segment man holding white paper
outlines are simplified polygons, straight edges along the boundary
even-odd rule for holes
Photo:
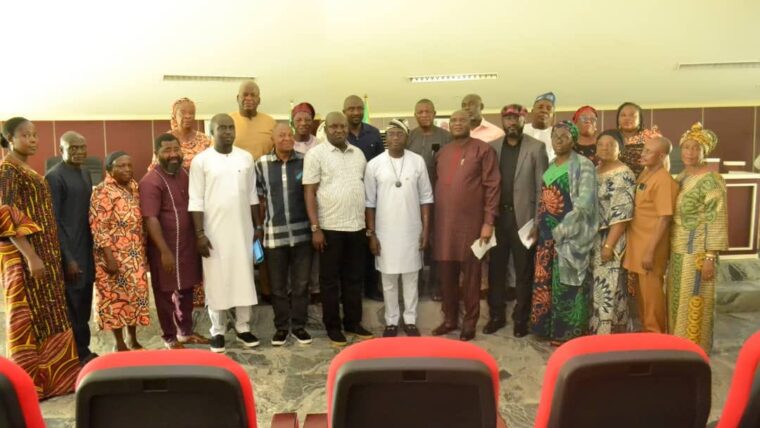
[[[535,223],[541,190],[542,175],[547,168],[548,160],[545,145],[540,141],[522,132],[527,111],[522,105],[512,104],[504,107],[501,112],[503,127],[506,135],[502,141],[496,141],[491,143],[497,154],[501,176],[501,197],[498,216],[495,226],[495,232],[498,245],[492,250],[490,259],[488,300],[490,319],[482,331],[486,334],[491,334],[506,326],[507,277],[508,260],[512,257],[515,273],[516,303],[512,316],[514,323],[514,337],[524,337],[528,332],[528,322],[531,310],[533,259],[532,243],[525,245],[525,228],[533,228]]]
[[[443,297],[442,308],[444,315],[444,322],[433,331],[432,335],[442,335],[458,329],[459,299],[459,284],[460,272],[462,277],[462,289],[465,312],[460,336],[460,340],[472,340],[475,336],[476,323],[480,312],[479,294],[481,278],[481,260],[477,259],[470,247],[477,238],[483,246],[493,236],[493,226],[498,214],[500,183],[498,160],[494,151],[487,143],[470,137],[469,115],[461,110],[451,114],[450,125],[453,141],[441,149],[436,156],[436,172],[433,258],[438,264],[438,271]]]

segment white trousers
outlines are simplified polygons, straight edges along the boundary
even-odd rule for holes
[[[225,334],[227,325],[227,310],[213,310],[209,308],[208,311],[211,322],[210,334],[213,336]],[[251,313],[251,307],[249,306],[234,307],[235,313],[235,329],[237,333],[249,332],[250,328],[249,324]]]
[[[400,274],[389,274],[381,273],[385,308],[385,317],[386,325],[398,325],[400,316],[399,299],[399,290],[398,281],[400,276],[402,281],[404,305],[404,313],[403,315],[405,324],[416,324],[418,297],[418,279],[419,271]]]

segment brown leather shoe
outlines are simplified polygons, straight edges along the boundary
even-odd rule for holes
[[[451,325],[444,322],[433,330],[432,333],[433,336],[439,336],[444,335],[450,332],[457,330],[459,328],[455,325]]]
[[[210,343],[209,339],[195,332],[194,332],[189,336],[184,336],[178,335],[178,342],[183,344],[200,345],[206,345]]]
[[[463,329],[460,335],[460,340],[463,341],[469,341],[474,339],[476,335],[476,334],[474,329],[468,330],[470,329]]]

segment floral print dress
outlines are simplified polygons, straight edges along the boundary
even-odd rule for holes
[[[139,202],[138,184],[132,179],[127,188],[121,186],[108,174],[104,181],[93,190],[90,211],[90,223],[95,245],[95,256],[96,275],[95,279],[96,299],[96,320],[100,329],[119,329],[125,326],[147,326],[149,322],[149,295],[147,279],[147,264],[143,223]],[[118,266],[118,272],[112,275],[106,272],[105,267],[106,263],[103,248],[110,248]]]
[[[570,179],[567,162],[559,166],[552,162],[543,176],[542,194],[539,203],[539,234],[536,251],[531,320],[532,333],[538,336],[558,341],[565,341],[586,333],[588,329],[589,312],[588,293],[589,285],[587,281],[579,286],[564,284],[560,281],[560,264],[554,238],[553,231],[573,209],[570,191]]]

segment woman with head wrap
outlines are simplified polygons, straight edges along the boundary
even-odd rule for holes
[[[599,227],[594,242],[591,265],[593,281],[592,299],[593,307],[590,323],[590,334],[608,334],[628,331],[628,304],[625,272],[622,266],[622,259],[626,246],[625,229],[633,215],[635,179],[633,172],[619,160],[620,146],[619,133],[612,130],[601,133],[597,140],[596,156],[599,160],[597,171],[597,195],[599,207]]]
[[[694,341],[709,353],[711,349],[714,317],[715,281],[719,251],[726,250],[728,246],[726,200],[726,185],[721,175],[708,169],[704,159],[717,146],[717,136],[711,131],[703,128],[701,123],[696,123],[680,139],[681,155],[685,168],[676,178],[682,188],[677,198],[672,227],[670,260],[667,275],[668,323],[670,333]]]
[[[171,128],[170,133],[177,136],[183,156],[183,167],[189,170],[192,159],[199,153],[211,146],[211,139],[203,133],[196,130],[196,118],[195,120],[196,108],[194,102],[187,98],[181,98],[174,102],[172,106]]]
[[[574,144],[573,150],[577,153],[591,160],[594,165],[598,165],[599,161],[596,155],[598,112],[591,106],[586,105],[579,108],[574,114],[572,118],[573,123],[578,127],[579,133],[578,143]]]
[[[183,158],[182,167],[189,171],[192,160],[195,156],[212,145],[211,139],[205,134],[195,129],[196,123],[195,115],[196,113],[196,107],[194,102],[187,98],[180,98],[173,103],[172,107],[171,128],[170,133],[178,138]],[[203,285],[199,284],[194,290],[193,299],[193,305],[197,308],[203,308],[205,305],[205,296]],[[152,168],[158,164],[158,160],[154,157]]]
[[[21,117],[15,117],[4,122],[0,144],[7,152],[0,166],[0,277],[0,282],[3,286],[7,332],[5,355],[21,367],[32,379],[39,399],[72,393],[79,370],[79,361],[65,301],[64,280],[60,250],[50,191],[47,182],[27,164],[27,160],[37,152],[37,134],[33,123]]]
[[[121,351],[143,349],[136,337],[136,327],[149,325],[147,269],[143,223],[139,202],[138,184],[133,178],[133,170],[130,156],[119,150],[108,155],[105,162],[107,174],[104,181],[93,189],[90,210],[90,224],[94,240],[96,273],[95,281],[96,295],[96,318],[99,328],[113,331],[115,342],[114,351]],[[122,328],[127,326],[129,343],[125,343]]]
[[[589,272],[590,256],[594,238],[597,233],[597,200],[596,172],[592,162],[571,150],[578,139],[578,130],[571,121],[563,121],[553,127],[552,144],[555,155],[543,177],[542,192],[538,210],[538,231],[531,319],[532,333],[552,340],[552,344],[558,344],[587,333],[589,318],[589,294],[591,278]]]

